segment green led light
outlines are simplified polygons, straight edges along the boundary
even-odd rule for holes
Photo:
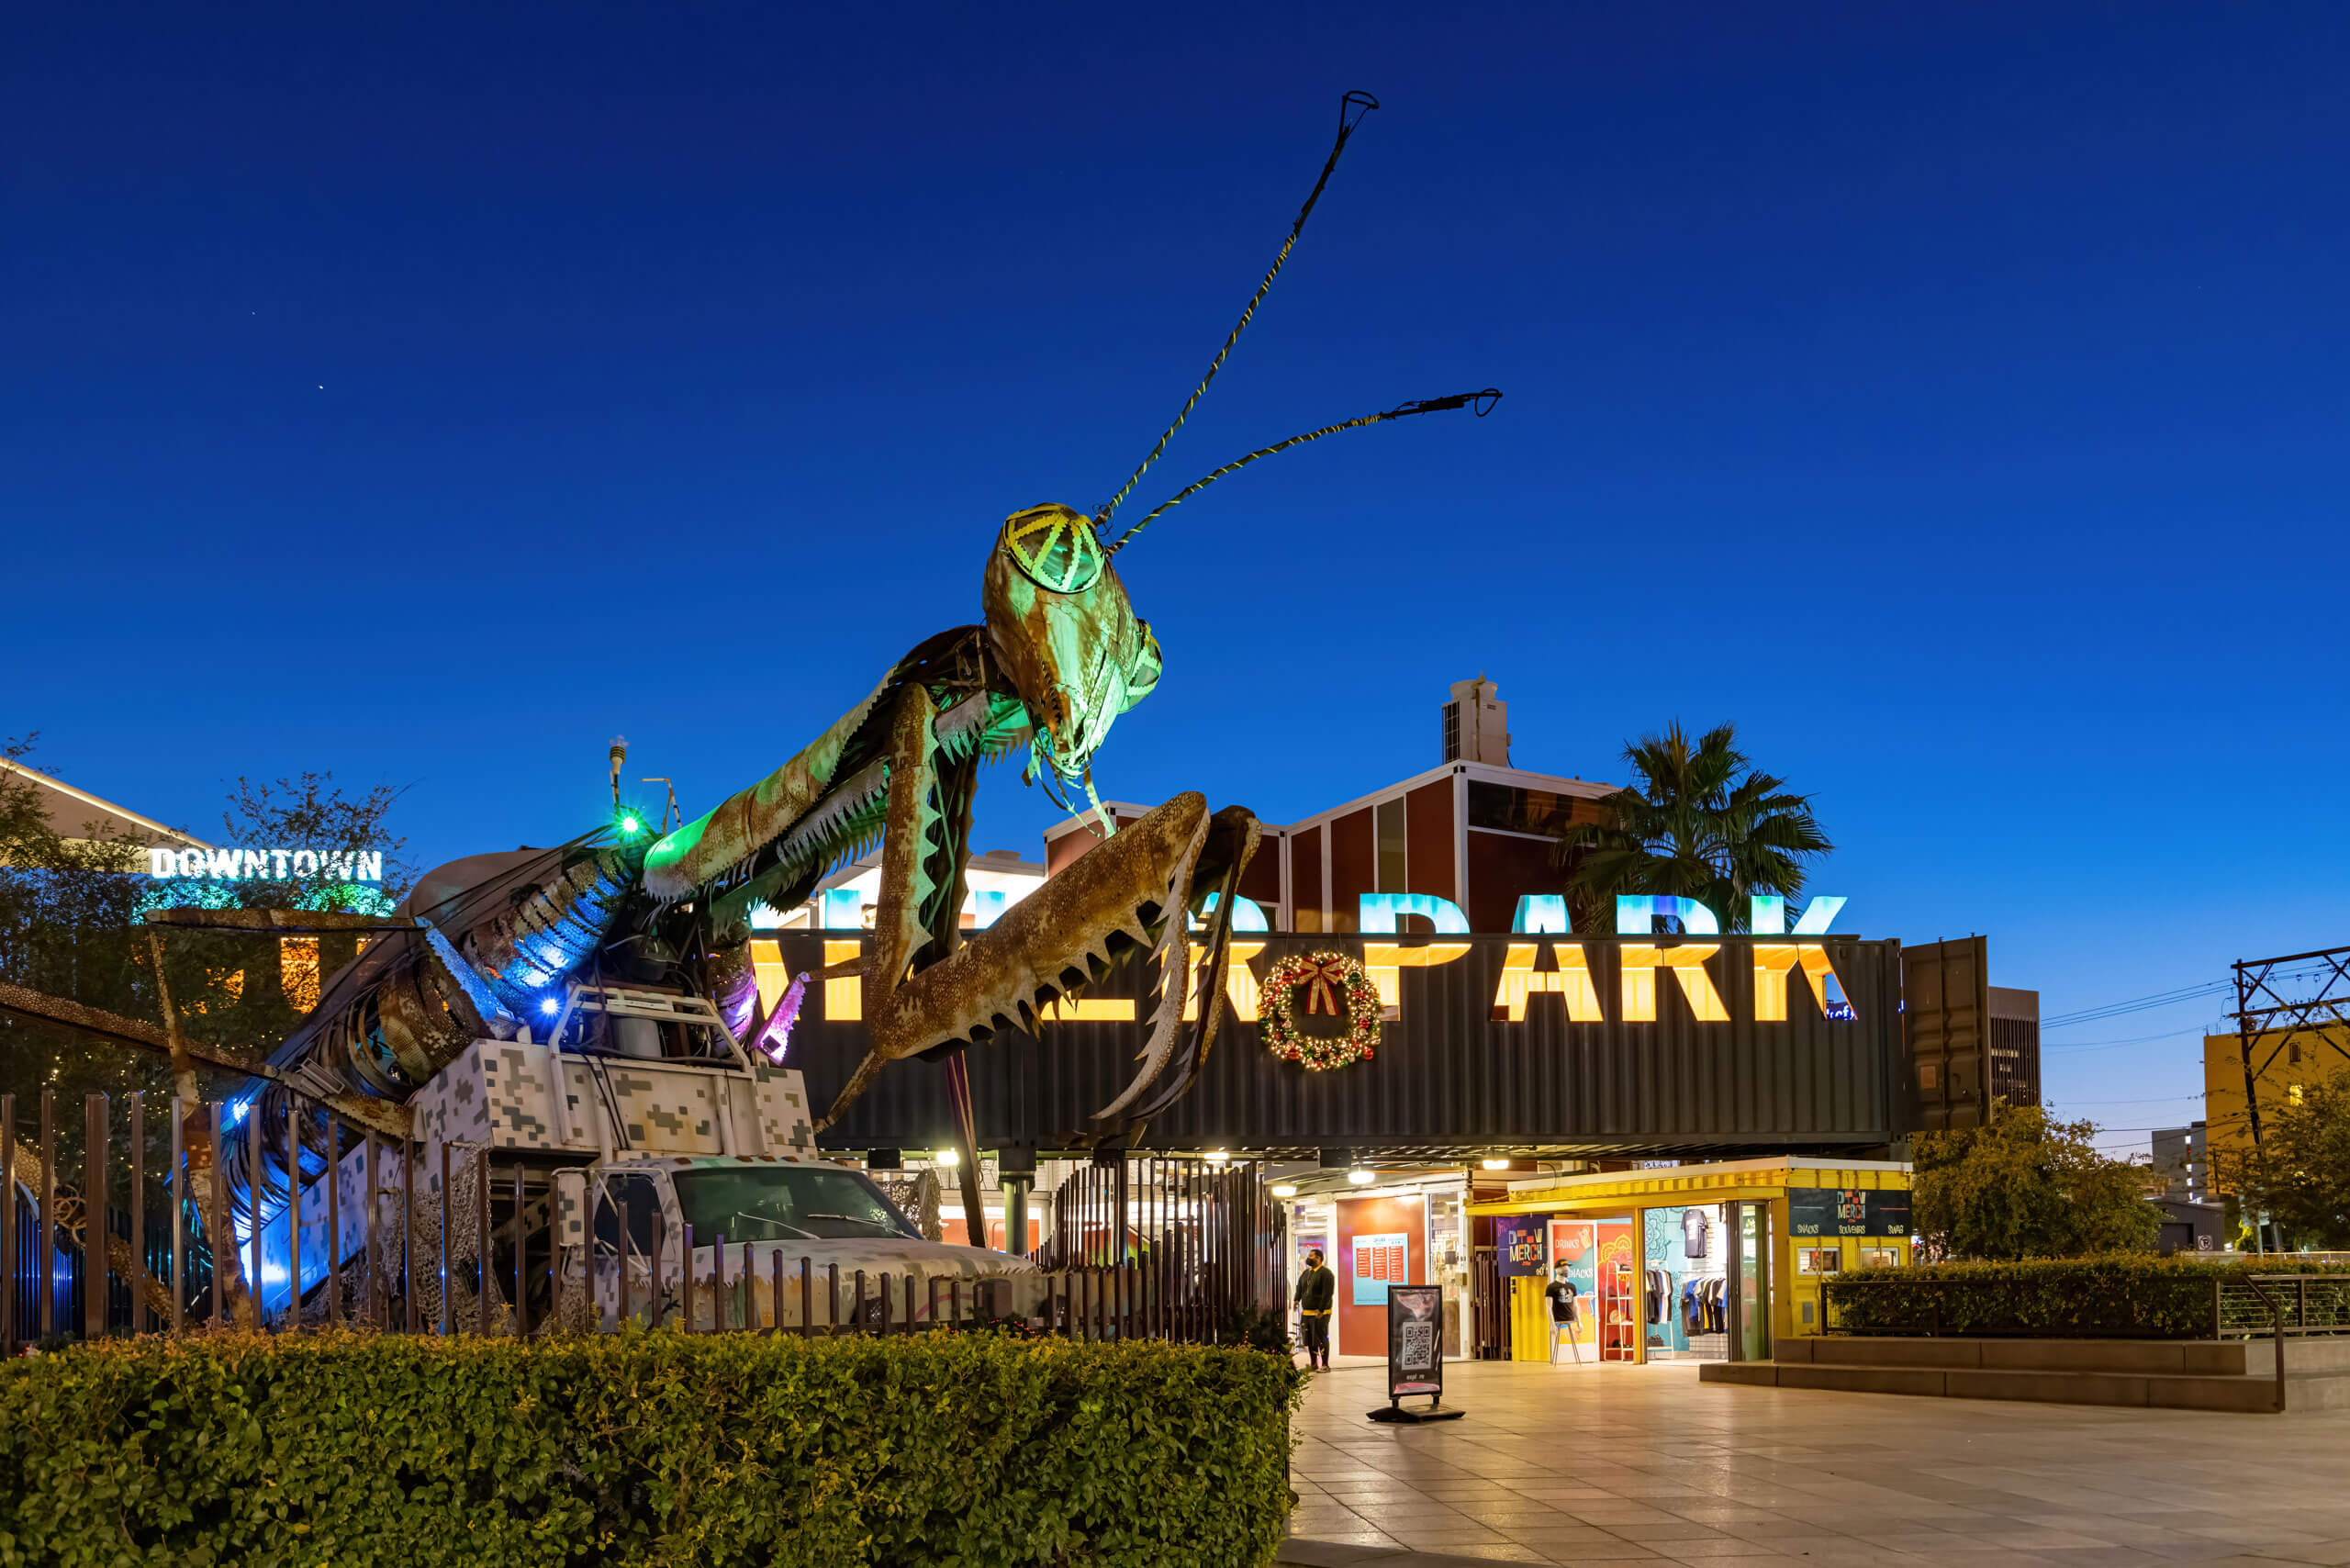
[[[621,834],[625,837],[634,837],[642,829],[642,820],[632,813],[626,813],[620,818],[619,827]]]

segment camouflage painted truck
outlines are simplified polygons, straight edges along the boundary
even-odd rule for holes
[[[710,1002],[668,991],[574,983],[546,1028],[474,1041],[411,1097],[412,1157],[404,1173],[390,1140],[356,1144],[338,1162],[335,1255],[352,1311],[433,1327],[443,1319],[438,1282],[446,1277],[451,1327],[512,1331],[518,1302],[530,1327],[615,1327],[623,1317],[708,1329],[920,1322],[1033,1315],[1043,1303],[1044,1275],[1024,1258],[929,1240],[863,1170],[817,1152],[802,1075],[749,1055]],[[301,1225],[306,1316],[324,1313],[330,1202],[321,1181],[305,1185]],[[262,1307],[274,1317],[287,1306],[293,1244],[284,1223],[263,1219],[259,1254]],[[488,1236],[486,1304],[482,1235]]]

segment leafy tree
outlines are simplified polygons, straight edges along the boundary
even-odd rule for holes
[[[404,842],[385,830],[398,791],[381,786],[355,797],[335,788],[330,774],[310,773],[266,783],[237,778],[222,817],[228,843],[300,846],[321,852],[317,869],[238,881],[145,878],[145,846],[93,823],[71,837],[48,822],[42,790],[28,773],[0,768],[0,980],[152,1024],[162,1022],[141,913],[145,908],[201,903],[214,907],[389,908],[407,890],[410,869],[397,859]],[[355,937],[320,938],[315,949],[291,947],[275,937],[177,930],[166,943],[172,994],[189,1036],[259,1056],[273,1048],[301,1015],[296,1002],[308,989],[299,974],[290,1000],[285,972],[289,956],[302,973],[319,980],[356,953]],[[56,1092],[63,1122],[77,1128],[84,1092],[170,1093],[170,1074],[160,1057],[151,1057],[18,1018],[0,1016],[0,1092],[15,1092],[24,1112],[44,1086]],[[382,884],[357,887],[330,870],[337,857],[364,849],[386,853]],[[0,742],[0,756],[27,768],[33,738]]]
[[[1917,1135],[1913,1139],[1912,1219],[1926,1249],[1941,1258],[1997,1260],[2153,1249],[2164,1216],[2147,1198],[2148,1174],[2143,1165],[2108,1158],[2094,1146],[2098,1128],[2091,1122],[2058,1123],[2039,1106],[2011,1106],[1999,1102],[1987,1126]]]
[[[1573,823],[1560,831],[1552,858],[1569,868],[1570,898],[1578,929],[1610,930],[1614,898],[1619,894],[1676,895],[1696,899],[1717,913],[1733,931],[1746,928],[1750,894],[1796,895],[1806,882],[1802,861],[1834,848],[1813,817],[1809,796],[1788,792],[1784,779],[1754,770],[1735,740],[1734,724],[1721,724],[1693,742],[1677,720],[1661,733],[1639,737],[1623,754],[1639,781],[1603,801],[1604,822]]]
[[[2264,1096],[2261,1103],[2262,1139],[2256,1149],[2212,1151],[2214,1186],[2235,1196],[2247,1213],[2265,1213],[2282,1231],[2288,1249],[2350,1249],[2350,1070],[2304,1086],[2298,1100],[2279,1103]]]
[[[93,821],[73,837],[50,822],[42,790],[28,762],[37,736],[0,741],[0,756],[14,767],[0,769],[0,980],[133,1017],[154,1018],[151,987],[140,964],[136,916],[142,891],[140,846]],[[0,1014],[0,1092],[17,1094],[20,1115],[30,1118],[43,1088],[56,1094],[62,1125],[78,1133],[83,1093],[162,1090],[170,1080],[159,1058],[149,1058],[21,1019]]]

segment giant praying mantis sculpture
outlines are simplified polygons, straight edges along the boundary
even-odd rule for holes
[[[514,1036],[568,979],[677,985],[712,999],[739,1036],[760,1025],[748,941],[753,906],[793,907],[834,868],[880,834],[882,890],[861,973],[870,1048],[822,1124],[835,1121],[888,1063],[914,1056],[945,1060],[967,1143],[970,1105],[960,1055],[1000,1031],[1033,1025],[1038,1009],[1138,954],[1155,955],[1163,979],[1141,1065],[1125,1090],[1097,1114],[1104,1137],[1130,1137],[1193,1084],[1219,1028],[1223,987],[1205,985],[1193,1021],[1183,1018],[1197,969],[1223,974],[1236,885],[1259,838],[1250,812],[1183,792],[1107,839],[985,930],[958,931],[972,803],[979,761],[1028,746],[1026,775],[1063,800],[1066,786],[1093,797],[1091,762],[1115,722],[1159,681],[1161,652],[1114,567],[1113,556],[1155,518],[1229,473],[1283,449],[1355,427],[1466,406],[1483,415],[1501,394],[1492,389],[1402,405],[1296,436],[1223,465],[1113,537],[1112,517],[1198,403],[1280,271],[1372,98],[1347,94],[1329,158],[1259,288],[1181,412],[1125,486],[1091,514],[1054,503],[1016,510],[995,531],[981,581],[982,621],[920,642],[856,705],[769,776],[655,841],[631,818],[556,849],[476,858],[432,873],[410,905],[426,920],[418,940],[372,949],[330,985],[319,1007],[274,1058],[293,1082],[403,1099],[479,1037]],[[1187,913],[1219,891],[1199,937],[1204,963],[1194,965]]]

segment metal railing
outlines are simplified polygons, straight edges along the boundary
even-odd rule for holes
[[[167,1137],[155,1136],[141,1094],[129,1095],[124,1139],[108,1096],[86,1096],[78,1148],[64,1147],[53,1095],[41,1093],[36,1129],[20,1136],[16,1095],[0,1095],[0,1164],[16,1199],[0,1204],[0,1355],[45,1340],[236,1327],[282,1332],[343,1324],[404,1333],[486,1335],[617,1328],[624,1320],[704,1332],[742,1330],[821,1336],[1000,1323],[1076,1338],[1214,1342],[1231,1338],[1243,1308],[1279,1311],[1281,1222],[1253,1169],[1158,1159],[1124,1189],[1149,1234],[1125,1253],[1053,1257],[1054,1269],[962,1278],[946,1269],[847,1270],[785,1243],[744,1241],[670,1224],[656,1203],[635,1217],[614,1190],[643,1176],[586,1181],[579,1243],[556,1247],[561,1166],[524,1158],[500,1163],[488,1147],[390,1137],[296,1094],[265,1129],[263,1100],[239,1106],[171,1099]],[[1058,1220],[1073,1241],[1112,1211],[1072,1191]],[[241,1170],[222,1157],[240,1141]]]
[[[1832,1335],[1881,1336],[2222,1339],[2350,1333],[2350,1273],[2281,1273],[2148,1280],[2130,1294],[2102,1291],[2069,1301],[2050,1299],[2050,1283],[2031,1279],[1958,1279],[1827,1280],[1822,1282],[1823,1331]]]

